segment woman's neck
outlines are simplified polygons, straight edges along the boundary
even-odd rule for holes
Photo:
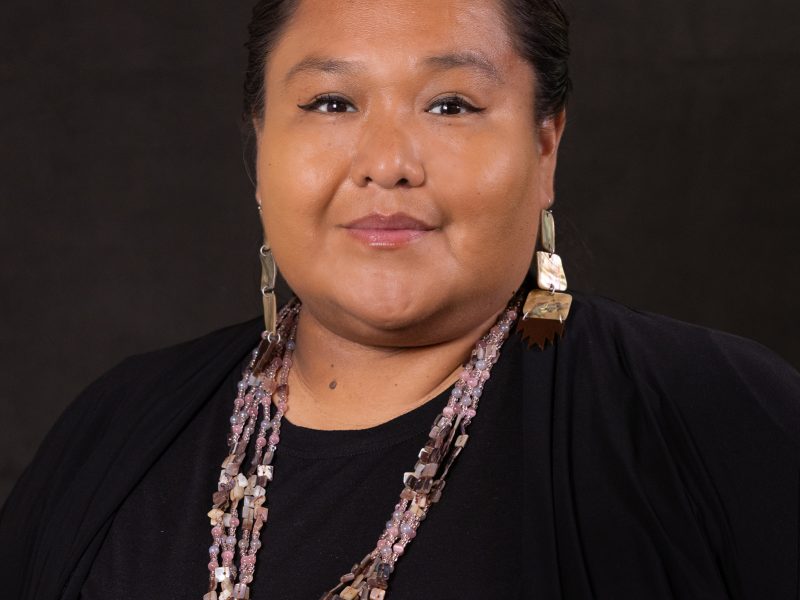
[[[418,407],[442,392],[455,382],[475,343],[495,323],[496,315],[455,339],[432,345],[407,348],[391,348],[368,346],[350,341],[327,329],[305,309],[299,319],[293,365],[290,371],[288,409],[285,417],[294,425],[324,430],[363,429],[383,423]]]

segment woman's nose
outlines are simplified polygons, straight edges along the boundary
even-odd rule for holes
[[[416,187],[422,185],[425,179],[425,172],[419,154],[418,145],[415,141],[411,125],[393,121],[370,122],[368,118],[364,124],[353,161],[351,176],[358,186],[363,187],[372,183],[386,189],[397,187]]]

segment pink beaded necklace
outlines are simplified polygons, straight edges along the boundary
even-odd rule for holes
[[[228,439],[229,454],[223,462],[217,489],[212,498],[213,507],[208,514],[213,542],[209,549],[209,590],[202,600],[248,599],[255,568],[257,550],[261,547],[260,532],[267,520],[266,489],[273,476],[272,461],[280,439],[281,420],[286,411],[288,394],[288,377],[292,362],[300,303],[295,298],[280,311],[276,333],[263,334],[259,346],[255,349],[239,383],[231,419],[231,432]],[[400,497],[373,550],[341,577],[339,583],[323,595],[320,600],[383,600],[386,596],[390,576],[431,506],[440,500],[447,473],[468,440],[466,429],[475,416],[484,385],[518,314],[521,299],[516,295],[491,330],[477,342],[468,361],[451,391],[447,404],[434,421],[427,442],[420,451],[414,470],[404,474]],[[250,441],[255,436],[252,458],[244,473],[242,468]],[[233,564],[238,548],[239,568]]]

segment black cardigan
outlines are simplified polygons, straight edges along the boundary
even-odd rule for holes
[[[800,375],[766,349],[747,340],[630,309],[604,299],[576,295],[565,338],[542,351],[528,348],[515,336],[506,344],[500,361],[514,361],[513,382],[500,391],[487,386],[482,405],[501,395],[514,397],[520,406],[522,474],[521,559],[519,582],[525,598],[568,599],[734,598],[751,600],[800,598],[798,577],[800,497]],[[258,343],[260,320],[252,320],[174,347],[129,358],[91,385],[63,414],[0,512],[0,562],[6,575],[2,596],[19,599],[77,599],[118,512],[126,499]]]

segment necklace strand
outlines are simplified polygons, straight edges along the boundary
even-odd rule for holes
[[[259,346],[253,351],[239,383],[230,422],[231,430],[228,438],[229,454],[222,463],[217,489],[212,498],[212,509],[208,512],[213,543],[209,548],[209,588],[202,600],[248,600],[254,575],[257,551],[261,546],[261,532],[267,520],[266,490],[273,477],[273,460],[280,438],[281,421],[287,409],[289,372],[292,364],[300,302],[295,298],[281,310],[275,334],[264,332]],[[414,469],[403,474],[403,490],[374,548],[340,578],[339,582],[319,600],[385,600],[389,578],[431,507],[440,500],[448,472],[469,438],[465,430],[476,415],[484,385],[518,314],[520,298],[516,295],[488,333],[477,342],[451,391],[447,404],[433,422],[427,441],[420,451]],[[249,467],[242,469],[249,445],[253,447]],[[234,564],[238,548],[239,568]]]

